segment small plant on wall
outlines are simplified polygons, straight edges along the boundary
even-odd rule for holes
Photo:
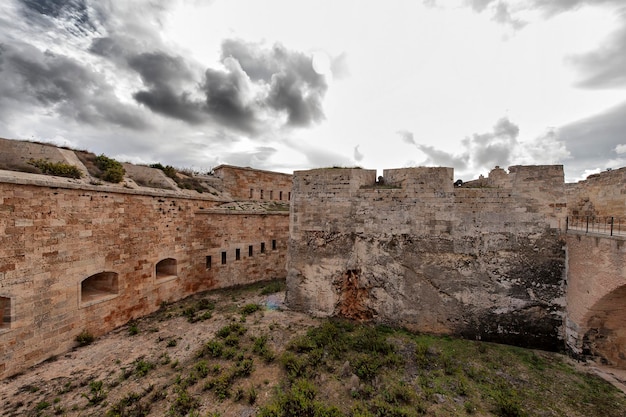
[[[64,177],[77,179],[82,177],[82,173],[76,166],[61,162],[53,162],[42,159],[35,160],[31,159],[29,162],[29,164],[34,166],[40,170],[43,174],[47,175],[51,175]]]
[[[99,176],[102,180],[113,183],[118,183],[122,181],[124,177],[125,173],[125,169],[121,163],[102,154],[95,158],[95,163],[98,168],[103,173]]]

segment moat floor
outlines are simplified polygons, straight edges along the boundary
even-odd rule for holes
[[[260,335],[261,329],[271,328],[271,340],[276,350],[295,335],[315,325],[318,321],[303,314],[281,309],[285,293],[259,295],[258,288],[255,294],[224,291],[195,296],[164,308],[152,315],[120,328],[96,340],[90,345],[77,348],[63,355],[43,363],[19,375],[0,381],[0,416],[34,416],[57,415],[70,416],[103,415],[131,393],[154,397],[148,416],[167,416],[175,393],[177,376],[180,372],[175,365],[197,360],[197,353],[207,341],[213,338],[219,329],[233,322],[241,322],[239,311],[246,304],[259,304],[263,309],[249,316],[244,324],[248,330],[246,336]],[[228,409],[223,409],[226,404],[215,401],[210,394],[199,410],[201,416],[217,410],[223,416],[249,416],[255,414],[263,400],[271,396],[280,376],[261,361],[256,361],[254,372],[247,381],[256,388],[257,404],[251,405],[244,401],[237,403],[228,402]],[[210,312],[210,318],[202,318],[203,310],[197,310],[197,321],[190,323],[188,311],[204,297],[216,305]],[[97,399],[98,391],[91,388],[94,381],[103,381],[101,392],[107,399],[91,405],[89,401]],[[149,369],[143,377],[138,370],[142,364],[154,364],[154,369]],[[202,391],[202,384],[198,383],[197,390]],[[220,297],[227,297],[224,303]]]
[[[245,417],[255,415],[281,387],[281,372],[276,360],[271,364],[265,363],[260,354],[250,347],[253,340],[266,337],[268,347],[278,356],[292,338],[319,324],[319,320],[284,308],[284,292],[262,295],[263,286],[204,293],[163,307],[156,313],[128,324],[96,340],[88,346],[79,347],[30,369],[22,374],[0,381],[0,417],[34,416],[183,416],[188,414],[184,407],[193,403],[197,416]],[[217,379],[230,366],[227,361],[212,359],[206,354],[208,345],[224,327],[245,327],[245,333],[240,336],[241,342],[249,344],[246,355],[254,358],[254,370],[249,376],[234,383],[228,399],[219,398],[215,388],[207,389],[207,381]],[[577,363],[575,367],[584,372],[598,374],[626,393],[626,371],[612,369],[593,364]],[[477,412],[472,415],[482,417],[494,415]],[[236,356],[238,346],[234,344],[232,349]],[[181,396],[182,391],[190,393],[189,397]],[[249,401],[252,392],[256,401]],[[204,349],[205,355],[198,355]],[[224,344],[229,347],[226,337]]]

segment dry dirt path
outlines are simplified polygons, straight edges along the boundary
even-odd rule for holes
[[[197,295],[163,308],[159,312],[117,329],[86,346],[81,347],[34,367],[19,375],[0,381],[0,416],[92,416],[103,415],[131,393],[148,399],[149,414],[138,413],[133,415],[166,416],[176,396],[176,381],[188,375],[189,364],[198,360],[197,352],[223,327],[232,323],[240,323],[248,329],[244,337],[254,338],[263,335],[268,336],[268,345],[276,352],[282,351],[284,344],[294,336],[317,324],[316,320],[305,315],[287,310],[283,308],[284,292],[260,296],[259,287],[250,289],[228,290]],[[251,416],[270,397],[280,378],[279,365],[275,362],[269,365],[256,358],[254,373],[245,380],[245,386],[233,388],[248,393],[253,388],[257,399],[252,405],[249,401],[219,401],[209,392],[202,392],[202,384],[188,389],[201,403],[198,416],[218,411],[221,416]],[[205,298],[215,305],[210,318],[191,323],[185,314]],[[250,303],[260,305],[262,309],[247,316],[241,314],[241,308]],[[154,368],[141,375],[142,364],[153,364]],[[98,403],[98,395],[106,395],[105,399]],[[195,317],[200,317],[204,311],[198,311]],[[98,390],[97,381],[103,382]]]

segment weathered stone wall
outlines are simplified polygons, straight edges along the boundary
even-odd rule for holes
[[[8,376],[71,348],[77,335],[84,329],[95,335],[101,335],[130,320],[155,311],[163,301],[173,301],[202,290],[284,277],[288,231],[288,212],[225,210],[216,207],[221,202],[211,195],[190,198],[172,193],[86,185],[74,181],[21,173],[11,173],[12,181],[0,182],[0,324],[0,377]],[[241,254],[235,259],[237,248]],[[272,176],[264,172],[265,179]],[[222,251],[226,254],[222,264]]]
[[[570,215],[577,216],[596,216],[600,217],[609,216],[619,217],[626,221],[626,168],[622,168],[591,175],[585,180],[577,183],[567,184],[568,206]]]
[[[565,304],[564,293],[565,254],[561,234],[565,227],[566,205],[562,166],[515,166],[508,173],[495,169],[481,188],[453,188],[453,171],[449,168],[415,168],[384,171],[384,183],[376,184],[374,171],[355,169],[328,169],[296,172],[294,176],[288,261],[287,302],[291,307],[319,315],[338,315],[401,325],[414,330],[462,335],[466,337],[553,349],[563,347],[561,330]]]
[[[280,201],[288,202],[290,200],[292,179],[291,175],[253,169],[237,167],[226,165],[220,165],[214,169],[215,176],[220,179],[226,189],[228,189],[235,200],[257,200]]]
[[[567,325],[566,330],[568,347],[574,354],[601,356],[607,363],[626,369],[626,241],[621,237],[612,237],[569,232],[567,236],[567,247],[569,263],[567,298]]]

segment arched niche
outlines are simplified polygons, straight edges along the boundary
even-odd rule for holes
[[[626,369],[626,284],[614,290],[600,299],[590,310],[586,317],[586,330],[583,341],[583,348],[585,353],[600,357],[602,360],[611,365],[619,368]]]
[[[115,298],[119,293],[119,281],[117,272],[105,271],[90,276],[81,281],[80,288],[80,303],[82,307]]]
[[[159,261],[156,265],[156,278],[157,282],[170,281],[168,280],[176,279],[178,274],[177,269],[177,260],[173,258],[166,258]]]

